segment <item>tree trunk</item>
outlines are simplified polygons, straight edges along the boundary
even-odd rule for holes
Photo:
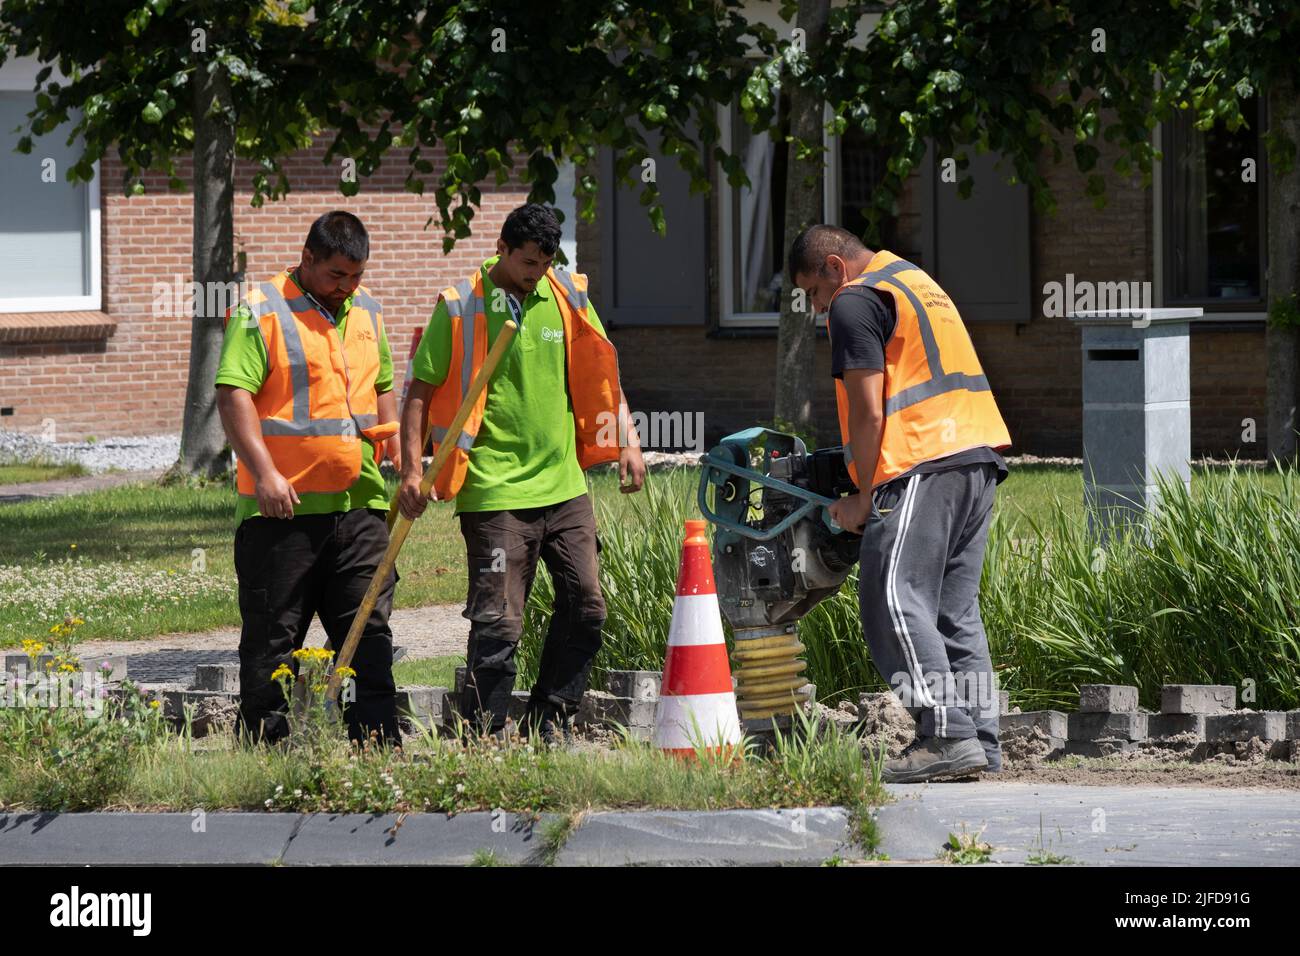
[[[195,298],[192,317],[189,372],[182,428],[181,453],[176,468],[182,475],[216,476],[227,470],[226,439],[216,408],[215,380],[223,337],[225,310],[235,301],[230,292],[235,288],[233,218],[235,129],[229,79],[226,69],[214,61],[200,64],[194,75],[193,279],[200,293]]]
[[[1291,168],[1283,173],[1271,160],[1268,164],[1268,267],[1266,293],[1269,304],[1300,292],[1300,178],[1300,161],[1292,163]],[[1278,327],[1269,321],[1266,333],[1268,407],[1267,435],[1269,458],[1294,460],[1297,452],[1297,410],[1300,381],[1297,347],[1300,331],[1294,326]],[[1269,119],[1271,129],[1288,137],[1293,143],[1300,144],[1300,93],[1292,76],[1278,78],[1270,90]]]
[[[784,276],[781,316],[778,333],[774,415],[778,422],[787,423],[803,434],[819,430],[812,413],[814,387],[813,376],[816,330],[809,305],[806,311],[796,313],[792,308],[794,301],[792,278],[788,274]],[[792,142],[787,163],[784,239],[786,248],[803,229],[823,221],[822,201],[824,160],[820,151],[809,159],[799,159],[794,144],[799,140],[820,145],[822,139],[824,103],[818,94],[795,86],[790,91],[790,133]],[[825,44],[830,6],[829,0],[799,0],[796,25],[804,30],[807,52],[813,56]]]

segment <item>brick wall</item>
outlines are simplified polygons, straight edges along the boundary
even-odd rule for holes
[[[167,192],[164,177],[148,177],[146,196],[121,195],[121,166],[108,158],[102,164],[103,310],[118,323],[114,335],[102,342],[0,343],[0,405],[15,407],[3,427],[32,431],[52,417],[57,439],[179,431],[188,369],[190,323],[187,316],[154,317],[154,283],[191,280],[192,196]],[[427,321],[438,291],[474,268],[495,250],[495,240],[507,212],[522,202],[527,191],[516,184],[483,187],[483,205],[474,221],[475,235],[444,257],[437,223],[424,229],[426,219],[437,212],[433,200],[404,191],[405,159],[399,152],[362,186],[357,197],[343,197],[337,190],[337,167],[322,166],[323,144],[292,157],[286,166],[293,191],[283,200],[252,209],[247,188],[237,189],[235,207],[236,251],[245,251],[249,281],[258,281],[298,262],[308,227],[316,216],[332,209],[346,209],[361,217],[371,234],[371,255],[364,282],[382,303],[400,389],[412,332]],[[240,162],[236,172],[237,187],[250,182],[254,169]],[[188,179],[188,163],[179,174]]]

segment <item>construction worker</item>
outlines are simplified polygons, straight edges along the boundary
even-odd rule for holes
[[[995,487],[1008,473],[999,452],[1011,442],[963,322],[950,298],[924,270],[890,252],[870,250],[846,229],[816,224],[797,236],[789,252],[789,274],[818,314],[829,310],[828,325],[841,435],[850,472],[861,492],[841,498],[828,509],[841,528],[861,533],[860,600],[864,635],[877,668],[917,721],[917,737],[899,758],[886,763],[884,778],[892,782],[914,782],[999,770],[998,712],[988,643],[980,616],[978,592]]]
[[[555,601],[522,731],[539,731],[548,741],[561,734],[581,702],[607,613],[598,577],[599,539],[583,470],[599,463],[618,461],[621,491],[636,492],[644,485],[645,467],[618,378],[616,354],[587,295],[586,276],[550,268],[561,239],[560,224],[550,207],[532,203],[511,211],[503,226],[494,256],[456,285],[443,290],[410,367],[401,429],[403,465],[398,507],[411,520],[423,513],[427,500],[419,491],[425,425],[431,425],[433,442],[456,441],[453,456],[439,474],[428,499],[453,500],[467,554],[468,594],[464,615],[470,622],[466,679],[459,710],[478,730],[505,733],[525,606],[539,558],[547,565],[555,588]],[[470,382],[507,319],[514,318],[520,328],[460,434],[446,434]]]
[[[242,627],[240,643],[241,726],[253,740],[278,741],[289,732],[282,691],[271,675],[282,663],[297,669],[291,653],[302,646],[313,616],[318,613],[333,649],[341,648],[387,545],[387,494],[379,466],[384,454],[400,465],[391,357],[379,304],[360,283],[369,255],[368,234],[358,217],[337,210],[320,216],[310,227],[298,266],[254,287],[228,314],[216,383],[221,420],[238,460],[235,553]],[[363,741],[376,732],[383,743],[399,744],[389,618],[396,575],[394,571],[370,614],[353,659],[355,699],[343,707],[350,738]]]

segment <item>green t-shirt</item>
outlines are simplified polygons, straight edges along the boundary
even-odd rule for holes
[[[566,501],[587,492],[585,478],[576,456],[575,425],[567,386],[563,319],[549,282],[543,279],[523,301],[520,329],[489,383],[483,420],[469,455],[467,476],[456,498],[456,513],[541,507]],[[445,380],[451,357],[451,327],[446,305],[440,300],[422,337],[408,374],[436,386]],[[487,274],[498,258],[492,257],[482,267],[489,349],[512,312],[503,290],[499,295]],[[593,306],[588,305],[587,318],[594,328],[606,334]]]
[[[268,355],[256,321],[246,307],[241,305],[232,314],[226,325],[219,366],[214,384],[235,386],[257,394],[268,375]],[[362,461],[358,478],[347,491],[336,493],[299,493],[300,504],[294,506],[294,515],[323,514],[365,508],[389,509],[390,504],[384,479],[374,458],[374,445],[362,436]],[[380,367],[375,386],[377,394],[391,391],[393,386],[393,366],[386,330],[381,327],[379,341]],[[259,514],[256,497],[239,495],[236,508],[236,524]],[[352,300],[350,296],[341,305],[335,317],[336,328],[341,341],[346,328],[347,316]]]

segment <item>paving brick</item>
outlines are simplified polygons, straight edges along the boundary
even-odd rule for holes
[[[1198,742],[1205,740],[1205,729],[1206,715],[1195,713],[1163,713],[1149,716],[1147,722],[1149,739],[1159,739],[1190,735]]]
[[[1041,730],[1046,737],[1065,739],[1068,735],[1067,715],[1062,711],[1048,710],[1046,711],[1034,711],[1017,714],[1003,714],[1000,719],[1000,727],[1003,732],[1020,728]]]
[[[579,711],[579,723],[609,726],[619,725],[631,728],[653,728],[658,698],[639,700],[597,692],[588,692]]]
[[[1290,740],[1300,740],[1300,710],[1293,710],[1286,713],[1287,720],[1286,729],[1286,738]]]
[[[1172,684],[1162,686],[1161,703],[1162,714],[1181,715],[1197,714],[1206,715],[1228,713],[1236,708],[1236,688],[1230,685],[1204,685]]]
[[[516,690],[512,692],[510,703],[508,706],[508,716],[517,723],[521,721],[524,715],[531,696],[529,691]]]
[[[1113,685],[1089,684],[1080,686],[1080,696],[1079,711],[1087,713],[1134,713],[1138,711],[1138,691],[1136,687],[1127,685]]]
[[[440,726],[443,721],[443,706],[447,688],[443,687],[422,685],[410,685],[397,688],[397,707],[399,714],[411,716],[425,726]]]
[[[441,705],[442,721],[443,726],[448,727],[454,726],[458,719],[459,711],[459,694],[451,690],[443,692]]]
[[[1210,742],[1222,742],[1247,741],[1256,737],[1262,740],[1273,741],[1286,739],[1287,725],[1287,717],[1285,712],[1275,711],[1269,712],[1239,711],[1231,714],[1206,716],[1206,739]]]
[[[1068,716],[1068,740],[1073,741],[1091,741],[1114,740],[1139,741],[1145,739],[1148,731],[1147,722],[1148,715],[1139,713],[1126,713],[1077,712]]]
[[[238,696],[232,693],[215,691],[198,691],[175,687],[162,690],[161,695],[164,716],[178,720],[184,719],[185,705],[190,705],[197,709],[203,706],[206,701],[234,706],[238,705]]]
[[[660,694],[662,676],[660,671],[628,670],[614,670],[607,673],[606,690],[614,696],[639,700],[656,700]]]
[[[237,693],[240,689],[239,678],[239,665],[231,663],[205,663],[196,666],[193,690],[218,691]]]

